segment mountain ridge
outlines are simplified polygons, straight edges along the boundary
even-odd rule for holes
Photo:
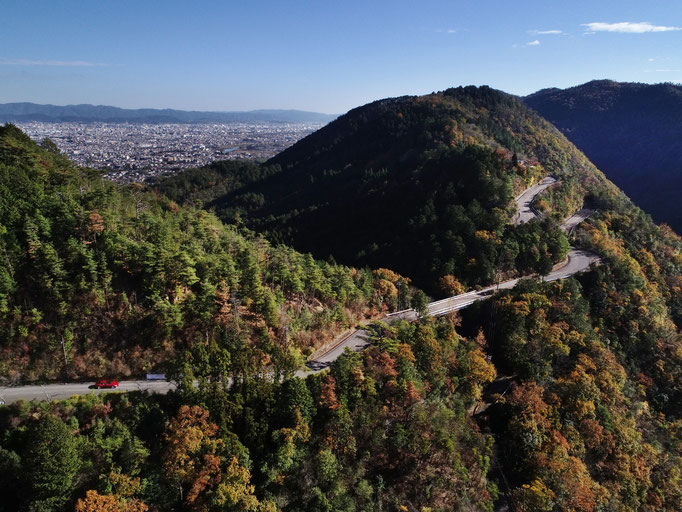
[[[649,84],[621,82],[610,80],[595,80],[578,86],[564,89],[546,89],[522,98],[525,103],[549,120],[570,140],[577,146],[617,185],[658,222],[668,222],[678,233],[682,228],[682,212],[678,209],[679,193],[682,188],[682,139],[679,134],[682,123],[682,85],[670,83]]]
[[[557,219],[586,206],[600,210],[571,231],[571,243],[603,255],[603,265],[584,274],[549,283],[531,278],[444,319],[483,348],[498,376],[488,389],[485,412],[478,416],[478,427],[493,432],[498,450],[490,459],[503,471],[506,500],[519,510],[676,510],[679,498],[680,439],[679,404],[682,397],[682,356],[679,327],[682,323],[682,241],[668,226],[658,226],[599,171],[559,130],[514,97],[488,88],[459,88],[425,96],[383,100],[355,109],[267,162],[271,171],[210,200],[210,190],[198,190],[204,206],[239,224],[264,233],[276,242],[315,248],[319,256],[391,268],[413,279],[415,284],[462,290],[504,281],[513,272],[529,267],[541,276],[562,250]],[[388,347],[400,362],[402,333],[419,332],[415,356],[428,362],[428,376],[437,382],[440,367],[461,367],[468,363],[455,357],[443,364],[423,335],[424,318],[415,324],[397,323],[395,327],[369,326],[373,346],[361,355],[369,358],[373,347]],[[510,205],[520,190],[552,173],[561,181],[540,193],[532,206],[545,217],[516,227]],[[192,202],[194,179],[190,173],[176,192]],[[330,366],[338,384],[352,379],[333,372],[349,364],[341,357]],[[384,282],[381,293],[401,297],[401,290]],[[455,389],[466,380],[450,380]]]
[[[584,196],[606,194],[616,198],[620,193],[560,132],[514,97],[489,88],[463,87],[424,96],[406,96],[376,101],[350,111],[266,162],[275,173],[205,203],[229,219],[242,218],[251,229],[264,232],[275,241],[300,246],[324,258],[331,254],[340,261],[361,265],[388,266],[415,279],[421,286],[435,292],[435,281],[444,274],[454,274],[469,286],[488,283],[499,264],[499,242],[510,219],[509,203],[516,193],[555,170],[565,178],[556,190],[542,195],[546,210],[553,202],[557,215],[567,217],[583,206]],[[534,254],[522,265],[527,270],[536,264],[546,268],[557,253],[548,248],[549,259],[540,264],[541,256]],[[557,228],[547,225],[538,229],[554,240],[550,245],[558,249]],[[420,246],[429,256],[418,255]],[[465,248],[476,248],[473,256]]]
[[[88,122],[179,123],[222,122],[226,123],[247,122],[298,123],[306,122],[325,123],[335,119],[336,115],[290,109],[260,109],[248,111],[190,111],[175,109],[155,109],[151,108],[129,109],[105,105],[80,104],[64,105],[38,104],[26,102],[0,104],[0,122],[42,121],[47,122]]]

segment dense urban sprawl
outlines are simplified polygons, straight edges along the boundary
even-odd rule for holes
[[[259,124],[243,123],[221,124],[159,124],[51,122],[28,122],[16,124],[37,142],[49,137],[73,162],[95,168],[107,169],[107,176],[117,181],[143,181],[152,177],[185,168],[202,166],[217,160],[241,158],[256,159],[267,159],[319,128],[322,124],[308,123],[263,123]]]

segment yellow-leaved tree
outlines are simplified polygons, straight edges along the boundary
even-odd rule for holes
[[[170,423],[164,436],[167,446],[164,455],[163,466],[167,478],[177,486],[180,499],[191,510],[209,511],[213,510],[228,511],[273,511],[277,508],[270,502],[260,503],[254,493],[256,488],[250,483],[251,475],[248,469],[240,464],[238,458],[226,450],[225,443],[215,436],[219,428],[208,420],[209,412],[200,406],[190,406],[183,405]]]

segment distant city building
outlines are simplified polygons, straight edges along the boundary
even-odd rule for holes
[[[204,166],[218,160],[235,159],[268,159],[319,128],[322,124],[299,123],[159,124],[52,122],[33,122],[15,123],[31,137],[39,142],[48,137],[73,161],[80,165],[104,170],[110,179],[123,182],[142,181],[163,174],[169,174],[185,168]]]

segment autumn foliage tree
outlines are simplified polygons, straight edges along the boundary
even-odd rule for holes
[[[150,508],[145,504],[138,500],[125,501],[112,495],[102,495],[93,490],[88,490],[84,498],[78,500],[75,507],[75,512],[147,512]]]
[[[465,293],[465,288],[453,275],[449,274],[448,275],[442,276],[439,280],[439,286],[442,292],[449,296],[453,296]]]
[[[190,509],[203,510],[236,510],[251,511],[258,510],[260,504],[254,493],[255,488],[250,482],[251,476],[249,470],[241,465],[236,457],[226,453],[224,441],[216,437],[218,426],[208,421],[209,411],[199,406],[189,406],[183,405],[170,423],[164,436],[167,446],[164,456],[163,466],[168,479],[176,484],[180,498]]]

